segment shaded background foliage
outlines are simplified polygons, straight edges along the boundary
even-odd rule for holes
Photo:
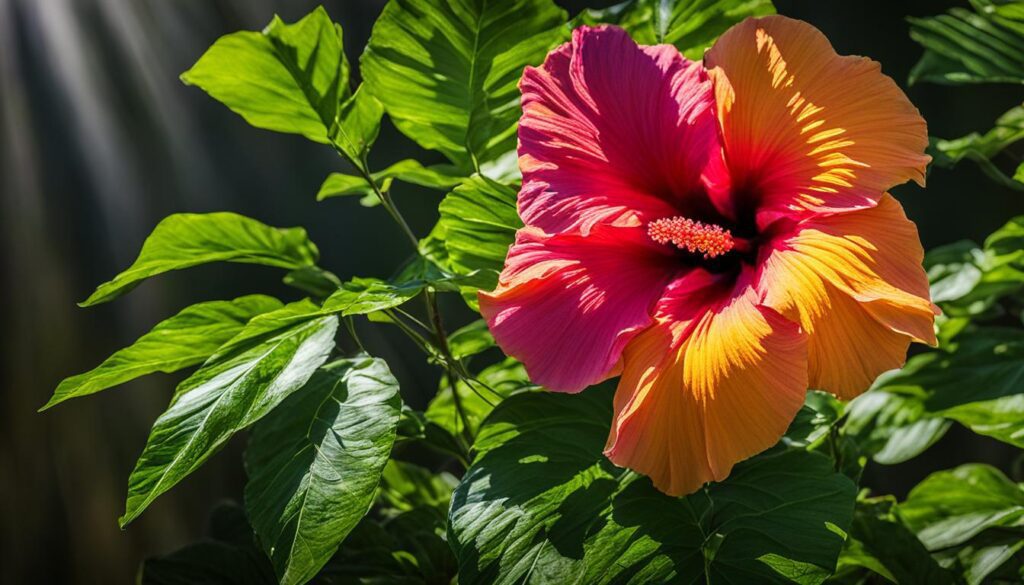
[[[130,263],[145,236],[162,217],[175,212],[233,210],[280,226],[303,225],[322,249],[322,265],[345,279],[353,275],[382,277],[405,257],[405,245],[381,208],[361,210],[351,200],[313,201],[321,180],[342,164],[331,152],[298,137],[257,131],[201,92],[176,80],[219,35],[241,29],[260,29],[273,12],[293,21],[321,2],[309,0],[0,0],[0,231],[4,302],[0,308],[4,348],[0,379],[0,582],[116,583],[130,581],[142,557],[171,550],[200,535],[211,501],[240,497],[244,481],[238,440],[123,532],[117,528],[127,478],[153,420],[165,405],[178,376],[149,377],[75,405],[35,415],[62,377],[88,369],[182,307],[201,300],[233,297],[255,290],[295,299],[273,273],[240,265],[197,268],[189,278],[169,275],[143,285],[140,293],[88,311],[74,307],[94,286]],[[936,0],[839,2],[775,0],[780,13],[807,20],[823,30],[841,54],[864,54],[882,62],[884,71],[903,83],[922,50],[910,40],[904,16],[933,14],[962,3]],[[926,248],[967,238],[979,241],[1013,215],[1024,213],[1022,195],[991,183],[974,165],[961,165],[954,171],[934,169],[927,191],[906,185],[895,192],[919,227]],[[907,91],[928,121],[930,134],[951,138],[988,127],[999,114],[1021,102],[1021,91],[1013,86],[949,87],[922,84]],[[993,463],[1020,481],[1011,447],[956,428],[921,457],[894,467],[869,464],[863,485],[900,496],[931,471],[970,461]],[[365,341],[392,366],[408,404],[421,408],[436,389],[436,376],[405,338],[378,333]],[[355,62],[384,0],[323,0],[330,15],[344,26],[348,57]],[[420,235],[434,223],[439,194],[404,184],[395,194]],[[387,125],[374,149],[375,167],[400,160],[417,149]],[[572,13],[611,2],[558,1]]]

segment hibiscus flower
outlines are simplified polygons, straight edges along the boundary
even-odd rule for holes
[[[517,205],[525,226],[518,232],[495,291],[480,294],[480,307],[499,346],[523,362],[533,380],[553,391],[576,392],[610,377],[620,376],[614,403],[615,414],[605,453],[613,463],[648,475],[660,490],[678,496],[727,477],[734,464],[776,444],[800,408],[809,386],[849,399],[864,391],[880,372],[903,365],[910,341],[934,344],[934,316],[916,228],[886,189],[909,180],[924,184],[926,123],[895,83],[870,59],[837,55],[822,33],[800,21],[774,16],[744,21],[724,34],[699,63],[687,60],[672,45],[638,46],[623,29],[611,26],[581,27],[538,68],[527,68],[521,81],[523,112],[519,128],[519,163],[524,177]]]

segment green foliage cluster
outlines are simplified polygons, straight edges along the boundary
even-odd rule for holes
[[[1012,220],[980,245],[963,241],[934,250],[926,257],[934,300],[941,305],[940,346],[879,379],[872,391],[849,404],[813,390],[782,442],[738,466],[729,478],[682,499],[657,492],[646,478],[611,465],[601,454],[611,418],[611,388],[598,387],[576,396],[543,393],[530,382],[521,364],[498,354],[482,320],[448,333],[436,297],[458,294],[474,309],[476,290],[492,288],[517,227],[515,149],[519,76],[582,23],[616,22],[644,43],[668,42],[695,58],[725,29],[746,17],[774,12],[769,0],[630,0],[608,9],[586,11],[572,20],[550,0],[389,0],[358,63],[363,83],[354,88],[340,27],[320,8],[291,25],[275,17],[262,32],[237,32],[219,39],[183,77],[259,128],[295,134],[334,149],[348,170],[327,176],[315,199],[357,195],[364,206],[381,206],[409,241],[411,257],[391,279],[357,278],[344,282],[319,266],[319,251],[301,228],[277,228],[232,213],[176,214],[157,225],[132,265],[81,303],[85,306],[111,301],[149,277],[210,262],[242,262],[284,269],[284,281],[309,296],[289,303],[259,294],[187,307],[90,371],[64,380],[45,408],[150,374],[198,366],[180,385],[156,422],[130,479],[122,527],[206,461],[234,435],[248,431],[244,505],[221,505],[212,513],[208,538],[142,565],[140,583],[646,583],[674,581],[720,583],[998,583],[1024,580],[1024,489],[987,465],[968,465],[930,475],[903,500],[857,492],[862,469],[869,458],[883,465],[909,460],[938,440],[954,423],[1018,447],[1024,446],[1024,347],[1024,217]],[[1024,2],[972,0],[975,9],[911,21],[913,37],[927,49],[911,81],[967,83],[1024,81]],[[367,353],[356,334],[356,318],[403,331],[443,373],[437,395],[423,413],[405,406],[386,362]],[[1024,135],[1019,107],[985,134],[932,142],[937,165],[973,159],[1001,183],[1022,186],[990,160]],[[368,158],[384,115],[413,143],[448,157],[447,164],[427,166],[408,158],[376,171]],[[444,191],[438,224],[422,239],[412,232],[390,194],[403,182]]]

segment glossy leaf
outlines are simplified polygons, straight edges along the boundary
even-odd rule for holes
[[[736,466],[728,479],[685,498],[671,498],[656,491],[647,479],[612,465],[601,455],[611,420],[611,393],[608,388],[592,389],[580,395],[529,393],[511,397],[498,406],[483,426],[475,444],[476,458],[454,494],[449,520],[449,537],[460,563],[459,583],[645,583],[705,581],[711,583],[786,582],[820,583],[833,569],[854,508],[855,486],[847,477],[834,472],[829,458],[801,450],[774,449]]]
[[[397,383],[384,361],[365,356],[336,361],[322,367],[301,390],[288,398],[273,412],[254,427],[245,459],[249,480],[245,492],[246,506],[252,523],[275,569],[281,584],[306,583],[316,574],[369,509],[396,436],[400,407]]]
[[[945,84],[986,83],[1024,83],[1024,15],[1002,5],[1011,4],[1002,0],[971,0],[974,11],[957,7],[951,9],[948,13],[925,18],[907,18],[911,25],[910,36],[925,48],[925,53],[910,73],[911,84],[921,81]]]
[[[476,289],[492,290],[496,287],[498,275],[503,267],[508,250],[514,240],[516,230],[523,225],[516,210],[516,189],[479,175],[477,175],[458,186],[442,200],[439,208],[441,216],[435,232],[444,245],[444,262],[455,274],[467,274],[478,270],[481,277],[480,285],[464,290],[464,298],[476,310]]]
[[[550,0],[390,0],[375,24],[370,40],[360,62],[365,84],[382,103],[397,128],[424,148],[439,150],[460,167],[478,170],[483,162],[492,160],[515,148],[515,126],[520,115],[518,83],[524,67],[542,62],[548,50],[560,41],[566,14]]]
[[[276,16],[262,32],[242,31],[223,36],[215,42],[191,69],[182,74],[181,78],[186,84],[198,86],[258,128],[301,135],[320,143],[327,143],[339,114],[339,107],[349,95],[349,66],[344,54],[341,28],[332,22],[321,6],[294,24],[287,24]]]
[[[933,298],[948,316],[986,316],[999,309],[997,304],[1006,297],[1019,294],[1024,288],[1024,217],[1015,217],[987,238],[983,247],[979,247],[968,241],[962,241],[932,250],[925,257]]]
[[[324,312],[336,312],[344,316],[363,314],[394,308],[407,302],[421,293],[426,288],[427,283],[423,281],[415,281],[399,284],[393,284],[378,279],[358,277],[342,284],[341,290],[337,291],[324,302],[323,307]]]
[[[80,304],[90,306],[109,301],[131,290],[143,280],[166,272],[218,261],[268,265],[292,270],[315,264],[319,252],[302,228],[273,228],[253,219],[229,212],[204,214],[177,214],[169,216],[159,223],[144,243],[138,257],[133,264],[110,281],[99,286],[91,296]]]
[[[576,24],[591,24],[608,23],[623,26],[639,44],[652,45],[666,43],[675,45],[688,59],[700,60],[705,52],[722,33],[745,18],[774,14],[775,10],[771,0],[631,0],[606,9],[585,11],[576,19]]]
[[[904,371],[884,379],[883,387],[916,401],[929,416],[955,420],[976,431],[1024,449],[1024,390],[1018,382],[1024,378],[1024,338],[1018,329],[979,328],[966,335],[948,350],[915,357]]]
[[[455,186],[462,180],[461,174],[447,165],[436,165],[425,167],[414,159],[405,159],[371,175],[384,191],[390,190],[393,180],[441,190],[445,190]],[[364,197],[361,203],[365,206],[374,206],[380,203],[375,195],[369,182],[361,176],[331,173],[321,186],[317,194],[317,201],[333,197],[356,195]]]
[[[486,321],[479,319],[449,334],[448,339],[449,350],[456,359],[465,359],[485,351],[495,346],[495,341],[487,326]]]
[[[384,112],[383,107],[377,99],[367,91],[364,86],[360,86],[354,94],[342,103],[338,113],[338,119],[330,134],[331,143],[338,149],[345,158],[355,165],[363,166],[370,148],[378,136],[382,117]]]
[[[1024,542],[1024,488],[1008,479],[997,469],[983,464],[967,464],[953,469],[932,474],[911,491],[906,501],[898,506],[898,514],[930,551],[941,551],[965,572],[969,583],[979,583],[1018,553]]]
[[[408,512],[417,509],[429,509],[437,511],[442,521],[446,515],[452,492],[459,481],[452,475],[444,471],[434,472],[415,464],[392,459],[387,464],[382,474],[379,499],[386,511]]]
[[[41,410],[49,408],[68,399],[98,392],[154,372],[170,373],[200,363],[214,353],[223,344],[240,332],[249,320],[260,314],[280,309],[282,304],[274,298],[262,295],[250,295],[230,301],[216,301],[201,303],[191,306],[159,324],[128,347],[118,351],[93,370],[63,380],[57,388],[53,396]]]
[[[984,134],[974,132],[960,138],[949,140],[931,139],[930,151],[933,156],[933,163],[937,166],[949,168],[953,167],[962,160],[970,160],[978,164],[981,170],[1000,185],[1019,191],[1024,191],[1024,184],[1002,170],[995,160],[1006,149],[1024,138],[1024,107],[1018,106],[1008,111],[997,119],[993,128]]]
[[[228,342],[191,376],[180,384],[168,408],[155,422],[146,445],[130,477],[126,510],[120,521],[122,526],[133,520],[157,497],[200,466],[236,433],[265,416],[293,392],[301,388],[328,356],[334,345],[337,317],[319,315],[319,308],[308,301],[301,301],[255,318],[234,338]]]

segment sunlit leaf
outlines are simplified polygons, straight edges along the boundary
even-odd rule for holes
[[[281,584],[305,583],[317,573],[368,510],[395,439],[400,407],[397,383],[384,361],[365,356],[336,361],[322,367],[299,392],[294,393],[269,415],[254,426],[245,460],[249,480],[245,491],[246,507],[251,521],[275,569]]]
[[[855,486],[848,478],[835,472],[829,458],[802,450],[775,449],[736,466],[729,478],[685,498],[671,498],[656,491],[647,479],[612,465],[602,454],[611,419],[611,391],[594,388],[576,396],[529,392],[506,399],[486,420],[474,446],[477,456],[453,496],[449,534],[460,565],[459,583],[655,583],[698,580],[713,583],[821,583],[834,568],[854,508]]]
[[[476,289],[492,290],[497,284],[497,277],[502,268],[509,248],[514,240],[516,230],[523,225],[516,210],[516,189],[480,175],[476,175],[455,188],[440,204],[441,217],[435,230],[436,237],[444,246],[443,260],[454,273],[463,274],[479,271],[481,278],[479,286],[464,290],[464,299],[476,310]]]
[[[630,0],[606,9],[585,11],[576,19],[576,24],[592,24],[607,23],[616,24],[625,28],[637,43],[651,45],[666,43],[675,45],[688,59],[700,60],[705,50],[727,29],[746,18],[774,14],[775,10],[771,0]]]
[[[368,152],[378,135],[383,114],[383,107],[377,99],[366,90],[364,86],[360,86],[355,93],[341,104],[338,114],[338,119],[330,133],[331,141],[344,157],[354,164],[362,166]]]
[[[151,373],[160,372],[170,373],[204,361],[222,345],[241,331],[248,321],[257,315],[279,309],[282,305],[280,301],[263,295],[250,295],[230,301],[215,301],[196,304],[183,310],[176,315],[160,323],[129,346],[118,351],[92,370],[63,380],[43,409],[49,408],[65,400],[98,392]]]
[[[133,264],[110,281],[101,285],[80,306],[90,306],[109,301],[129,291],[146,279],[166,272],[218,261],[268,265],[292,270],[313,265],[318,257],[318,251],[302,228],[273,228],[253,219],[229,212],[204,214],[177,214],[169,216],[159,223],[144,243],[138,257]]]
[[[567,15],[550,0],[469,0],[454,2],[443,0],[390,0],[375,24],[368,46],[360,61],[364,82],[380,101],[399,130],[425,148],[439,150],[453,162],[465,168],[479,170],[480,164],[515,149],[515,124],[520,116],[518,82],[524,66],[540,64],[547,52],[561,39],[561,27]]]
[[[967,575],[969,583],[979,583],[1024,548],[1024,488],[1008,479],[995,468],[981,464],[966,464],[951,470],[933,473],[912,490],[904,503],[898,505],[898,514],[930,551],[943,551],[945,555],[951,556]]]
[[[933,157],[933,165],[950,168],[962,160],[970,160],[978,164],[982,171],[1000,185],[1019,191],[1024,191],[1024,183],[1016,179],[1016,172],[1012,176],[1002,170],[995,160],[1006,149],[1024,138],[1024,107],[1018,106],[1008,111],[997,119],[993,128],[984,134],[974,132],[960,138],[950,140],[932,139],[929,149]]]
[[[441,190],[446,190],[460,183],[462,179],[461,174],[448,165],[437,165],[426,167],[414,159],[404,159],[380,171],[372,174],[372,178],[385,190],[389,190],[393,180]],[[332,173],[325,180],[317,194],[317,201],[333,197],[357,195],[367,198],[362,202],[364,206],[374,206],[380,203],[375,195],[369,182],[361,176]]]
[[[328,356],[334,345],[337,317],[319,315],[319,307],[308,301],[301,301],[255,318],[234,338],[221,347],[200,369],[180,384],[168,408],[155,422],[146,445],[130,477],[126,510],[120,521],[122,526],[132,521],[156,498],[200,466],[236,433],[262,418],[293,392],[301,388]]]
[[[256,127],[281,132],[300,134],[313,141],[327,143],[342,103],[351,93],[348,86],[349,66],[344,54],[341,28],[332,22],[321,6],[294,24],[286,24],[276,16],[262,32],[242,31],[223,36],[215,42],[191,69],[182,74],[181,78],[186,84],[198,86]]]
[[[925,48],[925,54],[909,74],[911,84],[921,81],[946,84],[981,83],[1024,83],[1024,16],[1008,2],[1001,0],[971,0],[974,11],[958,7],[950,9],[948,13],[924,18],[907,17],[911,27],[910,36]]]

